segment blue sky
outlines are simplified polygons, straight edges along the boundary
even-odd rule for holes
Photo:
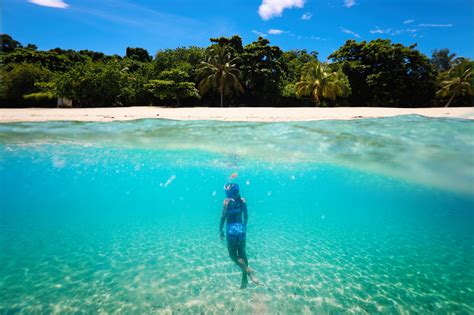
[[[261,34],[283,49],[303,49],[319,51],[322,61],[348,39],[369,40],[380,38],[388,38],[406,45],[417,43],[420,50],[429,56],[434,48],[449,48],[458,55],[474,58],[474,1],[468,0],[262,0],[96,0],[3,0],[2,11],[2,33],[8,33],[24,44],[29,43],[37,44],[40,50],[58,47],[68,49],[87,49],[124,55],[126,47],[143,47],[153,54],[159,49],[193,45],[208,46],[210,37],[240,35],[246,44],[254,40]]]

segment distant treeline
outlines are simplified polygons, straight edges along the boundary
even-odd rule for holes
[[[59,99],[72,100],[72,107],[137,106],[151,105],[170,106],[389,106],[396,107],[469,106],[473,105],[472,88],[472,61],[450,53],[448,49],[434,50],[431,59],[416,49],[416,45],[406,46],[383,39],[357,42],[351,39],[329,56],[327,62],[319,62],[317,51],[296,50],[284,51],[277,46],[272,46],[267,39],[260,37],[255,41],[244,46],[239,36],[211,38],[209,47],[203,48],[194,46],[160,50],[152,57],[146,49],[127,47],[125,57],[86,50],[65,50],[58,48],[40,52],[34,44],[23,45],[6,34],[2,34],[0,102],[1,107],[57,106]]]

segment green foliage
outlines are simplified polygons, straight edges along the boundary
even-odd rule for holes
[[[303,66],[308,63],[313,61],[317,61],[318,52],[313,51],[309,53],[305,50],[292,50],[284,52],[280,58],[280,63],[283,71],[282,76],[280,83],[281,96],[287,99],[292,103],[295,103],[296,90],[295,88],[296,84],[300,79],[302,72]],[[278,94],[278,91],[273,92]]]
[[[211,42],[224,48],[227,54],[229,52],[233,59],[234,58],[239,56],[243,53],[243,49],[242,38],[239,36],[235,35],[231,37],[229,37],[210,38],[210,42]],[[211,45],[208,49],[212,49],[215,45]]]
[[[445,48],[444,49],[434,50],[432,54],[431,62],[436,69],[440,72],[448,71],[453,65],[456,55],[455,53],[450,53],[449,49]]]
[[[99,63],[90,62],[85,64],[80,64],[74,67],[70,70],[59,77],[56,82],[57,86],[58,94],[62,97],[74,100],[75,104],[86,107],[97,106],[114,106],[121,105],[122,88],[125,84],[125,74],[122,70],[118,62],[110,61],[109,62]]]
[[[435,93],[436,83],[436,71],[428,58],[415,49],[415,45],[407,47],[400,44],[394,44],[389,40],[378,39],[367,43],[363,41],[359,43],[353,40],[348,41],[339,49],[329,56],[334,61],[342,64],[344,73],[348,76],[352,91],[351,103],[359,105],[380,106],[407,106],[411,105],[422,106],[428,106]]]
[[[36,50],[38,49],[37,45],[31,44],[26,44],[28,45],[24,48],[31,50]]]
[[[239,69],[237,69],[237,63],[240,58],[231,58],[231,52],[226,51],[225,47],[216,44],[210,51],[210,55],[206,61],[202,61],[199,67],[198,74],[200,81],[198,87],[201,95],[205,94],[210,88],[215,88],[219,91],[220,97],[220,105],[223,106],[223,101],[224,95],[228,95],[233,92],[243,93],[244,91],[240,81],[242,75]]]
[[[252,106],[308,105],[309,99],[302,97],[312,95],[313,101],[320,105],[375,106],[428,106],[445,102],[465,105],[472,104],[472,69],[472,63],[469,59],[458,57],[447,49],[434,50],[430,60],[416,49],[416,45],[406,46],[381,39],[365,42],[348,41],[330,56],[332,63],[319,64],[318,53],[301,50],[282,51],[279,47],[271,45],[267,39],[260,37],[255,41],[244,46],[240,36],[211,38],[209,48],[183,47],[158,51],[153,59],[144,48],[127,48],[125,57],[87,50],[74,51],[57,48],[46,51],[38,50],[35,44],[23,45],[7,34],[1,34],[2,50],[0,54],[0,106],[10,106],[53,105],[54,97],[62,97],[73,100],[74,106],[124,106],[162,104],[174,100],[180,105],[198,104],[207,105],[214,103],[219,94],[221,106],[225,96],[228,103]],[[196,84],[203,96],[199,101]]]
[[[199,98],[199,93],[195,86],[194,82],[189,82],[189,75],[185,72],[176,68],[171,70],[162,72],[157,80],[150,80],[145,86],[154,96],[162,100],[176,99],[177,105],[180,106],[180,99],[184,99],[192,97]]]
[[[308,63],[313,61],[317,61],[318,52],[313,51],[309,53],[305,49],[301,50],[291,50],[283,53],[280,58],[280,63],[284,72],[284,77],[285,81],[293,83],[297,82],[300,78],[303,66]]]
[[[38,51],[30,49],[19,48],[2,57],[7,69],[11,67],[12,65],[26,63],[24,64],[36,65],[47,69],[54,72],[64,72],[76,64],[88,62],[91,58],[87,54],[83,54],[70,50],[64,50],[56,49],[48,51]]]
[[[462,96],[472,96],[473,86],[473,82],[472,71],[473,63],[467,61],[457,65],[448,70],[446,74],[443,81],[440,82],[440,87],[436,94],[439,97],[445,98],[450,97],[450,98],[444,107],[448,107],[452,102],[455,97]]]
[[[321,63],[318,61],[311,61],[304,65],[300,80],[295,86],[296,94],[297,97],[307,96],[311,96],[315,103],[317,105],[321,104],[322,99],[327,99],[333,101],[335,101],[337,97],[347,97],[351,92],[350,84],[346,75],[342,71],[338,69],[334,71],[326,64]]]
[[[21,43],[13,39],[10,35],[6,34],[1,34],[0,41],[1,39],[2,49],[1,51],[4,53],[9,53],[13,51],[18,48],[20,48],[22,47]]]
[[[34,93],[39,91],[35,84],[38,82],[42,82],[49,81],[52,77],[52,73],[48,70],[38,65],[32,64],[25,64],[15,64],[10,66],[8,71],[2,70],[2,98],[7,99],[23,99],[23,95]]]
[[[69,49],[66,53],[69,57],[69,59],[73,60],[86,57],[90,60],[93,61],[103,61],[108,59],[110,57],[106,57],[104,53],[87,50],[80,50],[78,56],[74,51],[70,53]],[[52,51],[60,54],[62,53],[60,49],[56,49]]]
[[[294,83],[290,83],[286,82],[283,87],[282,90],[282,96],[285,97],[292,97],[296,95],[296,84]]]
[[[126,52],[126,57],[137,61],[144,62],[150,62],[152,59],[147,50],[142,48],[135,48],[127,47]]]
[[[57,99],[58,95],[55,82],[53,81],[49,81],[51,82],[36,82],[34,85],[37,91],[37,92],[32,93],[23,95],[23,99],[34,102],[35,103],[46,103],[49,101],[53,101]]]
[[[123,78],[122,84],[123,83],[119,101],[124,105],[130,106],[137,105],[148,105],[152,103],[152,95],[144,85],[156,77],[155,70],[152,63],[144,63],[126,58],[120,62],[120,66]]]
[[[49,92],[35,92],[37,93],[33,93],[25,95],[22,97],[26,100],[31,100],[35,102],[39,102],[47,100],[52,100],[56,99],[56,97],[53,93]]]
[[[283,72],[280,58],[283,53],[279,47],[275,46],[270,46],[270,42],[262,37],[259,37],[257,41],[251,43],[245,46],[241,56],[242,64],[241,68],[244,78],[246,89],[248,93],[254,100],[258,104],[264,105],[276,103],[280,92],[280,88]]]
[[[155,72],[160,73],[163,71],[173,69],[179,69],[188,73],[191,78],[195,78],[196,73],[196,69],[200,62],[205,59],[205,49],[196,46],[186,47],[181,47],[174,49],[167,49],[158,51],[154,58]]]

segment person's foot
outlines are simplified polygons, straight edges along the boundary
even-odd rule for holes
[[[251,281],[255,284],[259,284],[259,282],[255,275],[255,271],[252,269],[248,267],[247,266],[247,271],[246,269],[247,274]]]
[[[247,277],[246,275],[242,277],[242,281],[241,284],[240,289],[244,289],[247,288],[248,282]]]

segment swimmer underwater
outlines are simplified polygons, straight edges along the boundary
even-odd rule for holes
[[[224,224],[227,221],[225,238],[227,239],[227,246],[230,258],[242,269],[242,275],[241,290],[247,287],[249,277],[253,283],[257,284],[259,283],[254,274],[254,271],[248,267],[248,261],[245,248],[246,244],[246,228],[248,220],[248,214],[246,200],[240,196],[239,187],[236,183],[226,183],[224,186],[226,197],[223,204],[222,216],[220,221],[219,232],[221,240],[225,239],[223,230]]]

